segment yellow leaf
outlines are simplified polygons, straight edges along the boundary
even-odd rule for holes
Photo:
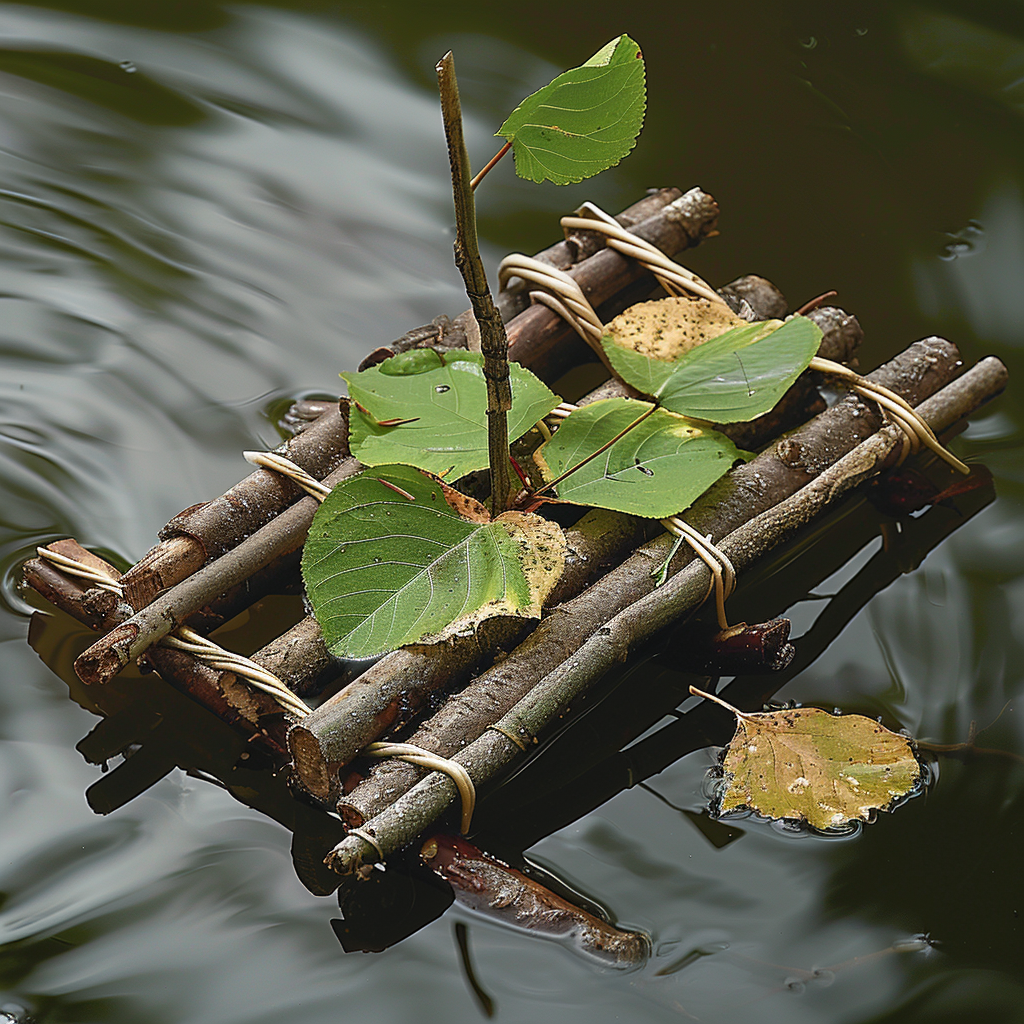
[[[720,699],[690,687],[692,692],[721,704],[737,716],[737,728],[723,759],[726,787],[720,811],[748,809],[768,818],[801,820],[820,830],[841,828],[856,820],[869,820],[875,811],[887,809],[897,800],[909,794],[920,783],[921,767],[906,737],[887,729],[874,720],[858,715],[832,715],[814,707],[746,715]]]
[[[747,326],[748,322],[735,314],[725,305],[701,298],[669,297],[662,299],[643,302],[630,307],[606,325],[606,332],[612,336],[617,344],[634,350],[650,358],[676,360],[696,346],[737,327]],[[770,321],[771,328],[779,327],[780,321]]]

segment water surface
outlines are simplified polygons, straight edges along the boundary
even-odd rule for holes
[[[14,586],[18,565],[37,545],[68,534],[129,564],[149,549],[158,527],[182,507],[220,493],[247,471],[239,452],[276,443],[271,411],[291,397],[336,392],[338,371],[410,328],[466,306],[450,257],[452,213],[431,66],[448,47],[455,47],[475,164],[497,148],[490,134],[523,95],[625,29],[644,46],[650,90],[647,126],[632,157],[599,180],[563,190],[521,182],[502,164],[479,195],[485,254],[492,267],[506,250],[537,250],[557,237],[557,216],[589,198],[617,210],[654,185],[703,186],[722,204],[721,236],[691,255],[694,269],[718,285],[749,271],[771,277],[796,305],[831,287],[866,328],[865,367],[926,334],[950,336],[970,361],[994,352],[1020,377],[1024,270],[1024,19],[1015,5],[966,3],[742,4],[688,10],[657,2],[625,13],[609,4],[444,5],[320,3],[139,5],[72,2],[0,5],[0,556],[5,577],[0,735],[0,1020],[201,1022],[481,1017],[462,972],[452,924],[466,921],[477,975],[503,1019],[769,1021],[1008,1021],[1024,1018],[1019,851],[1024,773],[1018,759],[995,755],[942,760],[932,791],[845,841],[797,838],[742,820],[720,847],[693,824],[711,754],[696,750],[633,789],[562,787],[547,778],[550,836],[540,826],[530,853],[654,937],[653,963],[633,976],[599,971],[562,950],[453,910],[383,954],[343,954],[330,926],[338,904],[308,894],[293,872],[289,831],[206,782],[175,772],[109,816],[94,815],[82,795],[101,775],[73,749],[96,722],[26,645],[28,604]],[[877,573],[878,539],[867,528],[860,553],[790,608],[797,634],[811,636],[830,595],[847,594],[853,617],[780,697],[866,711],[938,743],[964,742],[974,721],[986,746],[1020,756],[1024,574],[1020,403],[1015,390],[973,423],[958,451],[993,468],[999,499],[861,608],[850,596]],[[619,688],[657,686],[667,709],[686,704],[670,651],[626,674]]]

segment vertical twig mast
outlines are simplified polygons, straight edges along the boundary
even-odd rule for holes
[[[460,102],[453,57],[449,51],[436,66],[444,124],[450,160],[457,233],[454,249],[456,264],[463,278],[474,315],[479,325],[488,400],[488,441],[491,482],[491,511],[494,516],[506,509],[512,492],[512,481],[508,450],[507,412],[512,404],[507,353],[508,343],[504,325],[490,293],[478,245],[474,202],[469,161],[464,139]]]

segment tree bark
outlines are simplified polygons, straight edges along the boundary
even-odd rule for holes
[[[509,359],[531,368],[537,375],[547,380],[555,380],[573,366],[594,357],[589,349],[560,317],[545,306],[533,305],[508,325]],[[667,255],[672,256],[717,232],[718,205],[712,197],[695,187],[655,215],[632,228],[633,233],[655,245]],[[575,267],[571,274],[595,309],[628,286],[640,280],[649,281],[653,291],[654,278],[636,261],[606,247]]]
[[[496,517],[507,509],[512,493],[512,473],[508,450],[507,412],[513,407],[509,373],[508,342],[504,324],[490,292],[477,238],[475,206],[468,153],[464,140],[461,107],[453,56],[450,50],[436,66],[442,113],[449,155],[456,221],[455,263],[463,279],[480,336],[484,376],[487,386],[488,445],[492,517]]]

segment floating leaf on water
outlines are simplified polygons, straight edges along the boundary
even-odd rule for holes
[[[483,506],[413,467],[397,465],[364,472],[338,484],[316,512],[303,553],[302,572],[308,596],[330,651],[338,657],[370,658],[410,643],[434,643],[451,636],[472,631],[479,622],[494,616],[539,617],[543,602],[562,573],[566,546],[559,526],[534,515],[508,511],[492,522]]]
[[[723,767],[726,787],[720,812],[747,808],[767,818],[803,820],[819,830],[842,828],[857,820],[870,820],[874,811],[886,809],[918,786],[922,770],[906,737],[890,731],[872,719],[853,714],[836,716],[813,707],[749,714],[740,711],[716,697],[691,687],[690,692],[714,701],[737,715],[737,729],[725,752]]]
[[[449,352],[442,357],[432,349],[404,352],[364,371],[342,373],[354,404],[350,414],[350,446],[353,454],[366,466],[405,463],[437,474],[447,473],[450,481],[488,465],[486,384],[482,369],[483,357],[479,353]],[[512,362],[509,369],[514,404],[508,415],[509,439],[518,439],[557,405],[560,400],[533,373]]]
[[[653,358],[619,344],[610,334],[601,340],[613,369],[620,377],[673,412],[719,423],[749,421],[771,410],[816,354],[821,340],[821,329],[809,319],[797,316],[784,323],[776,320],[748,324],[729,330],[698,345],[678,359],[669,361]]]
[[[557,184],[577,183],[616,164],[632,150],[643,123],[646,101],[644,62],[638,45],[625,34],[607,44],[583,65],[565,72],[521,102],[495,134],[512,142],[517,174],[538,183],[547,179]]]
[[[663,518],[681,512],[743,456],[726,436],[659,408],[611,446],[556,485],[558,499],[653,518]],[[551,481],[587,458],[653,407],[650,403],[624,398],[614,398],[593,402],[569,414],[551,439],[543,444],[534,457],[546,481]]]

